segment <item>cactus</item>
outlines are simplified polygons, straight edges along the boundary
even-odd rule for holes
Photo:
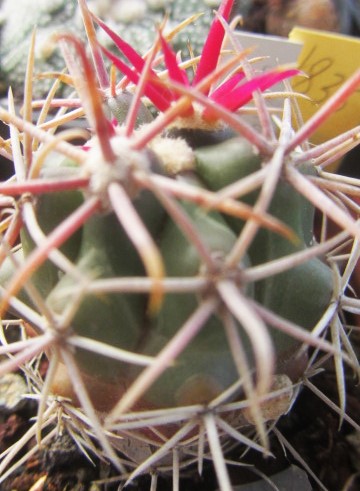
[[[227,24],[234,1],[223,0],[211,26],[193,77],[186,72],[196,62],[180,63],[169,42],[174,35],[160,28],[152,49],[143,57],[88,9],[84,0],[79,1],[93,59],[93,67],[80,40],[70,33],[57,36],[71,76],[61,79],[75,86],[79,99],[55,99],[57,80],[48,97],[37,125],[32,122],[31,80],[33,67],[33,48],[29,56],[23,119],[16,116],[10,91],[8,110],[0,108],[0,116],[11,128],[10,141],[2,141],[1,153],[14,161],[15,177],[0,185],[6,212],[2,221],[1,270],[1,313],[6,327],[6,312],[16,315],[25,327],[25,338],[13,343],[4,343],[0,351],[12,356],[0,365],[0,374],[22,366],[39,398],[38,419],[23,440],[36,435],[40,446],[42,430],[58,417],[80,446],[110,460],[121,473],[119,480],[129,482],[150,471],[154,490],[157,473],[172,472],[176,488],[179,471],[198,459],[199,470],[205,457],[212,459],[221,491],[232,489],[224,453],[232,441],[268,455],[270,430],[293,403],[299,388],[330,355],[335,361],[339,390],[339,417],[345,418],[344,362],[359,371],[342,312],[360,309],[347,286],[358,255],[359,228],[353,214],[360,182],[328,174],[322,169],[358,142],[359,127],[316,148],[307,147],[307,137],[360,84],[358,71],[318,114],[295,131],[290,126],[297,102],[284,93],[282,118],[279,122],[260,93],[299,72],[281,68],[256,76]],[[230,61],[218,67],[225,33],[235,50]],[[36,359],[45,351],[50,364],[44,381],[35,373]],[[94,22],[115,43],[115,51],[102,47],[96,40]],[[9,466],[16,449],[5,452],[0,468],[3,482],[17,465]],[[107,57],[122,74],[119,84],[108,73],[102,56]],[[322,215],[323,231],[314,238],[314,210]],[[252,99],[259,121],[240,112]],[[341,229],[333,238],[325,233],[328,220],[335,222]],[[166,71],[158,69],[157,54],[161,49]],[[344,267],[338,256],[351,242]],[[62,129],[68,121],[77,121],[79,128]],[[85,113],[90,130],[83,129],[80,119]],[[51,107],[61,107],[53,118],[49,113]],[[70,142],[82,138],[81,146]]]

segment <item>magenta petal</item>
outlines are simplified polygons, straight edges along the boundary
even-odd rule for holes
[[[95,21],[108,35],[110,37],[117,47],[131,63],[135,67],[138,72],[140,72],[144,69],[145,62],[139,53],[129,44],[125,41],[117,34],[104,23],[103,21],[93,14],[92,15]]]
[[[235,111],[236,110],[251,100],[253,93],[257,90],[263,91],[284,80],[300,73],[298,69],[292,69],[283,71],[277,70],[271,71],[256,77],[249,81],[237,87],[231,92],[222,96],[217,98],[216,101],[231,111]],[[206,109],[204,112],[204,118],[208,114]]]
[[[243,80],[245,76],[244,72],[239,72],[234,75],[229,79],[220,85],[212,92],[210,96],[214,101],[218,101],[218,99],[221,99],[224,95],[228,95],[231,91],[233,91],[238,84]]]
[[[103,21],[93,14],[92,15],[95,21],[109,36],[121,52],[129,61],[134,67],[139,74],[144,70],[145,66],[145,60],[141,56],[130,44],[125,41],[117,34],[104,23]],[[164,88],[162,92],[164,96],[171,100],[172,98],[171,92]],[[157,79],[158,77],[155,71],[150,69],[150,73],[153,79]]]
[[[164,55],[166,68],[167,68],[170,79],[183,85],[189,86],[189,82],[187,76],[186,71],[180,68],[177,61],[176,55],[170,46],[164,38],[160,32],[160,39],[162,50]]]
[[[170,106],[170,102],[166,96],[168,95],[168,91],[165,88],[164,92],[161,87],[156,86],[155,84],[148,81],[145,86],[144,93],[160,111],[165,112]],[[139,82],[140,76],[139,74],[127,65],[120,59],[104,47],[100,47],[104,53],[111,61],[119,71],[125,75],[132,83],[136,84]]]
[[[212,23],[206,40],[202,52],[195,76],[193,84],[196,84],[212,72],[216,68],[220,54],[221,48],[225,33],[224,29],[219,19],[215,18]],[[233,6],[234,0],[222,0],[220,7],[219,5],[218,14],[221,16],[227,21]]]

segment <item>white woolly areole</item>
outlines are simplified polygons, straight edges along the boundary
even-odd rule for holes
[[[118,182],[123,185],[130,197],[137,193],[131,177],[134,170],[144,170],[148,171],[150,168],[150,163],[148,158],[144,152],[132,149],[128,138],[121,136],[116,136],[111,139],[111,145],[113,150],[117,157],[115,162],[110,163],[105,161],[98,141],[95,139],[90,142],[91,148],[88,153],[88,157],[84,165],[84,172],[90,179],[89,189],[91,194],[100,198],[104,208],[108,208],[109,203],[107,190],[110,184],[114,182]]]
[[[194,168],[195,160],[194,152],[184,139],[180,138],[174,138],[158,136],[149,143],[149,147],[156,155],[160,161],[163,167],[168,174],[173,175],[186,170],[190,170]]]

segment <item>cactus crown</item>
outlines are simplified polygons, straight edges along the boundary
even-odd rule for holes
[[[172,36],[161,27],[152,49],[143,57],[87,9],[85,0],[79,0],[94,63],[90,63],[82,43],[72,34],[57,35],[70,75],[59,75],[45,102],[36,125],[32,121],[33,46],[29,56],[23,119],[16,115],[10,92],[8,110],[0,108],[0,117],[11,126],[11,139],[2,141],[1,153],[14,161],[15,177],[0,185],[6,212],[2,224],[1,310],[6,327],[6,311],[17,314],[25,339],[7,344],[4,330],[2,352],[12,356],[0,365],[1,374],[22,365],[39,400],[38,419],[25,438],[36,434],[40,445],[42,429],[66,413],[62,423],[82,447],[109,458],[128,482],[144,472],[173,470],[175,480],[180,468],[212,458],[221,490],[231,489],[223,451],[232,441],[269,454],[269,432],[278,418],[288,410],[299,388],[329,356],[334,357],[339,389],[341,418],[345,417],[344,361],[358,373],[359,368],[342,312],[360,308],[347,287],[359,253],[356,197],[359,182],[326,173],[325,167],[358,142],[359,127],[315,148],[308,147],[307,140],[327,115],[332,113],[359,84],[360,71],[308,122],[293,130],[296,99],[285,95],[280,119],[261,92],[299,72],[280,68],[257,76],[227,22],[234,1],[223,0],[212,24],[199,61],[182,62],[169,45]],[[114,54],[97,43],[94,22],[111,37],[120,53]],[[60,79],[75,86],[78,98],[55,99]],[[225,33],[232,42],[231,61],[218,66]],[[41,352],[46,352],[50,364],[44,382],[36,370]],[[124,76],[117,84],[105,68],[103,53]],[[10,474],[14,449],[6,453],[0,467],[4,479]],[[322,218],[322,231],[314,240],[314,209]],[[341,229],[331,237],[327,232],[329,220]],[[79,128],[63,128],[70,121],[77,121]],[[60,107],[56,116],[50,116],[53,107]],[[254,97],[253,105],[240,111]],[[79,123],[85,114],[86,128]],[[194,77],[187,74],[196,65]],[[83,145],[70,143],[81,138]]]

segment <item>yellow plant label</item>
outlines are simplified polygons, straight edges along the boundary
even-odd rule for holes
[[[298,66],[308,77],[295,77],[292,81],[293,89],[308,96],[310,100],[299,99],[299,105],[305,121],[320,107],[360,66],[360,40],[352,37],[324,31],[295,27],[288,36],[290,40],[302,43],[303,47],[298,59]],[[317,130],[311,141],[318,144],[360,124],[360,88]]]

